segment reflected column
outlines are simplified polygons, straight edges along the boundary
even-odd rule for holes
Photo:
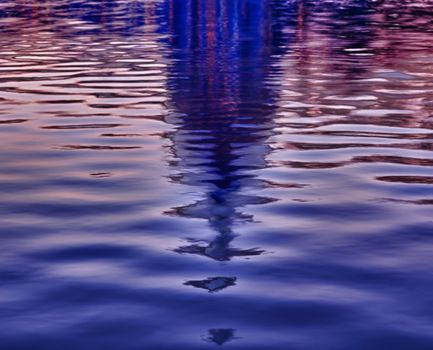
[[[275,72],[274,57],[280,54],[278,40],[282,40],[284,24],[278,22],[271,1],[255,1],[251,0],[223,1],[190,0],[182,1],[171,0],[166,2],[167,23],[173,63],[168,78],[171,115],[167,120],[175,126],[175,131],[167,135],[171,142],[172,180],[188,187],[199,199],[191,203],[171,208],[165,213],[179,217],[206,220],[213,237],[207,240],[208,232],[197,235],[173,251],[180,254],[201,256],[219,262],[227,262],[236,258],[253,258],[265,253],[264,249],[257,247],[239,247],[236,243],[236,226],[253,221],[253,216],[247,213],[245,207],[251,205],[262,205],[275,200],[257,194],[267,185],[256,176],[256,171],[267,167],[266,157],[271,150],[267,143],[268,138],[273,134],[275,105],[273,100],[279,96],[273,89],[274,84],[266,84]],[[216,293],[239,283],[239,276],[232,272],[217,276],[209,276],[202,280],[189,280],[185,285]],[[234,329],[210,329],[205,340],[221,345],[236,338]],[[230,264],[225,267],[230,271]]]
[[[253,221],[253,217],[244,212],[244,206],[264,204],[274,199],[250,195],[264,186],[252,171],[266,167],[266,155],[270,150],[266,143],[274,127],[272,119],[274,93],[264,84],[271,71],[272,41],[272,19],[270,2],[264,1],[167,1],[168,24],[174,64],[170,72],[169,85],[171,93],[171,107],[174,111],[170,122],[176,125],[176,131],[169,135],[172,144],[171,151],[173,158],[173,180],[190,187],[203,198],[189,204],[173,208],[166,213],[186,218],[198,218],[206,220],[214,234],[213,240],[205,241],[199,237],[176,249],[176,253],[200,255],[218,261],[228,261],[236,257],[250,257],[262,254],[264,250],[255,247],[241,248],[234,246],[236,224]],[[213,292],[235,285],[237,277],[211,277],[202,281],[190,281],[185,284]]]

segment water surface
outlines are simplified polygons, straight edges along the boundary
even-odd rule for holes
[[[429,1],[199,0],[94,1],[88,0],[4,1],[0,1],[0,244],[0,348],[8,350],[186,349],[299,350],[394,349],[420,350],[433,348],[433,209],[433,3]]]

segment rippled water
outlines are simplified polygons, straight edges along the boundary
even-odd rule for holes
[[[217,347],[248,350],[433,349],[433,171],[433,2],[426,0],[400,1],[333,0],[262,1],[248,0],[150,0],[142,1],[88,0],[0,0],[0,244],[0,348],[6,350],[211,349]]]

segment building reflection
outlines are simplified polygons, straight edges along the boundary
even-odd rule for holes
[[[176,125],[176,131],[169,136],[172,143],[173,169],[176,173],[171,177],[175,181],[193,187],[203,197],[192,203],[174,208],[168,213],[181,217],[206,219],[214,233],[214,238],[208,241],[193,241],[176,249],[177,253],[194,254],[220,261],[228,261],[235,257],[247,257],[261,255],[264,251],[258,248],[238,248],[233,246],[236,236],[234,229],[237,224],[253,221],[253,217],[244,212],[244,206],[264,204],[274,199],[256,195],[257,189],[263,186],[255,176],[253,171],[266,167],[266,156],[270,150],[266,143],[274,125],[272,120],[274,92],[265,82],[272,73],[271,60],[273,53],[272,7],[269,1],[235,1],[168,1],[166,6],[169,14],[168,26],[174,62],[169,79],[172,106],[177,116],[170,121]]]

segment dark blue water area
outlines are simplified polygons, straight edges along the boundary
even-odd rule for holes
[[[100,0],[0,0],[0,350],[201,350],[219,348],[242,350],[433,350],[433,144],[433,2],[378,0]]]

